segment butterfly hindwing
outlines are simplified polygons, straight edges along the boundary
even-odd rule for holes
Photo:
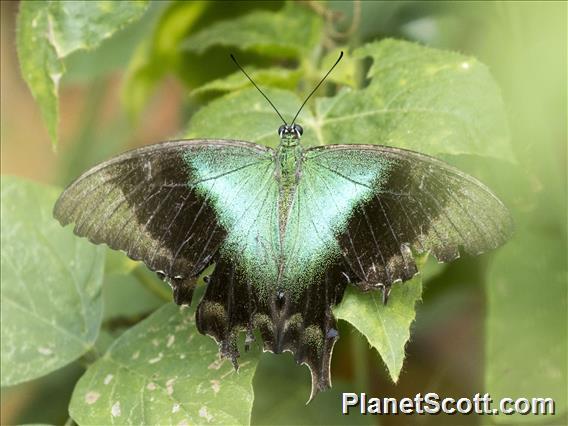
[[[353,207],[346,225],[337,232],[337,240],[344,258],[364,289],[388,287],[397,281],[409,280],[417,271],[412,252],[429,252],[442,263],[459,258],[460,248],[468,254],[476,255],[497,247],[506,241],[512,232],[512,223],[508,211],[491,191],[477,180],[434,158],[414,152],[395,148],[371,145],[332,145],[308,150],[305,156],[305,163],[314,169],[319,169],[320,179],[327,182],[330,187],[341,182],[354,187],[359,187],[364,194]],[[329,198],[339,198],[343,196],[337,191],[330,190]]]

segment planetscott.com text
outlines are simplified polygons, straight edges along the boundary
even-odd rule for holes
[[[423,394],[419,393],[412,397],[401,398],[383,397],[370,397],[363,393],[342,393],[342,413],[346,415],[351,413],[372,414],[437,414],[441,413],[454,414],[509,415],[516,413],[526,415],[553,415],[555,411],[555,401],[551,398],[542,397],[522,398],[504,398],[494,401],[487,392],[482,395],[478,393],[470,397],[453,398],[449,397],[442,398],[436,393],[431,392]]]

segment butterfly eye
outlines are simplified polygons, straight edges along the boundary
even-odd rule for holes
[[[294,124],[294,131],[298,133],[300,135],[304,134],[303,133],[303,127],[298,124]]]
[[[286,129],[286,126],[285,125],[281,125],[278,130],[278,134],[281,138]]]

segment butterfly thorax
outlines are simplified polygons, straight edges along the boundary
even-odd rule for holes
[[[286,226],[297,186],[301,177],[302,149],[298,138],[284,135],[276,152],[275,161],[275,177],[278,183],[279,191],[278,203],[279,221],[279,226],[281,243],[284,236]]]
[[[275,176],[281,186],[287,186],[291,187],[296,185],[300,178],[301,169],[302,149],[298,139],[286,138],[282,138],[279,146],[276,152],[276,172]]]

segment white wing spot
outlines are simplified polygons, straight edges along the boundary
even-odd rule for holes
[[[103,383],[105,384],[103,385],[108,385],[112,380],[113,379],[113,375],[112,374],[108,374],[105,378]]]
[[[114,403],[111,408],[111,415],[114,417],[118,417],[121,415],[121,411],[120,402],[118,401]]]
[[[88,405],[92,405],[93,404],[99,399],[100,395],[100,393],[92,391],[89,392],[85,394],[85,401]]]
[[[148,181],[152,179],[152,165],[150,161],[146,161],[144,164],[143,169],[146,173]]]
[[[213,418],[213,416],[207,412],[207,407],[204,406],[200,408],[199,412],[199,416],[207,420],[207,422],[210,422]]]
[[[175,403],[174,405],[173,403],[172,409],[172,413],[175,413],[179,411],[180,409],[180,405],[179,403]]]
[[[163,358],[163,354],[164,353],[160,352],[157,357],[153,358],[148,361],[151,364],[153,364],[158,362]]]

